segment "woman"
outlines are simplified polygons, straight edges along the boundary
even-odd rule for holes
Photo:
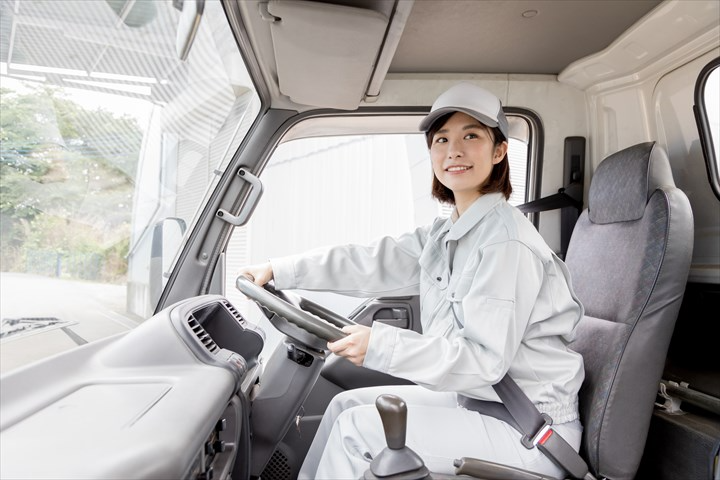
[[[578,419],[578,392],[584,376],[582,356],[565,348],[584,310],[572,291],[568,270],[521,212],[507,203],[511,190],[507,153],[508,124],[498,97],[477,86],[465,83],[453,86],[436,100],[429,115],[421,121],[420,130],[425,131],[434,173],[433,196],[456,207],[450,219],[438,218],[433,224],[397,238],[384,238],[369,246],[339,246],[245,268],[241,272],[261,286],[272,279],[278,289],[324,290],[366,297],[420,294],[422,334],[376,322],[371,328],[359,325],[344,328],[348,336],[327,345],[334,354],[348,358],[352,363],[413,381],[416,385],[357,389],[338,394],[328,407],[301,470],[299,478],[359,479],[386,444],[381,423],[374,402],[380,393],[393,393],[403,398],[408,406],[407,445],[422,457],[431,473],[454,473],[453,460],[465,455],[557,476],[563,473],[537,449],[526,450],[520,443],[521,434],[506,423],[458,405],[463,397],[499,401],[491,386],[508,373],[535,404],[554,419],[554,429],[575,449],[579,448],[582,428]]]

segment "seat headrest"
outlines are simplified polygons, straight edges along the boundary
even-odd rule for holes
[[[602,224],[637,220],[642,217],[648,200],[654,191],[660,186],[675,186],[668,157],[665,151],[653,141],[634,145],[609,156],[602,161],[595,172],[590,185],[588,200],[588,217],[593,223]]]

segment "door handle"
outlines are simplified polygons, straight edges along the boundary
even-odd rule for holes
[[[409,326],[409,311],[405,308],[393,307],[395,308],[380,308],[373,316],[373,321],[377,321],[401,328],[407,329]]]

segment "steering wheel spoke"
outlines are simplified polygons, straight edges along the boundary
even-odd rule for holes
[[[308,346],[321,350],[326,350],[326,342],[338,340],[348,335],[340,329],[344,326],[356,324],[355,322],[305,298],[295,294],[275,289],[272,285],[259,286],[241,274],[236,281],[237,288],[245,295],[258,304],[275,328],[292,338]]]

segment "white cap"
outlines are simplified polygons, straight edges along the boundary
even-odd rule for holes
[[[420,122],[420,130],[426,132],[430,129],[435,120],[446,113],[455,112],[462,112],[474,118],[486,126],[499,128],[506,140],[509,139],[507,119],[503,111],[501,101],[493,94],[481,87],[468,83],[460,83],[452,87],[440,95],[433,104],[430,113]]]

